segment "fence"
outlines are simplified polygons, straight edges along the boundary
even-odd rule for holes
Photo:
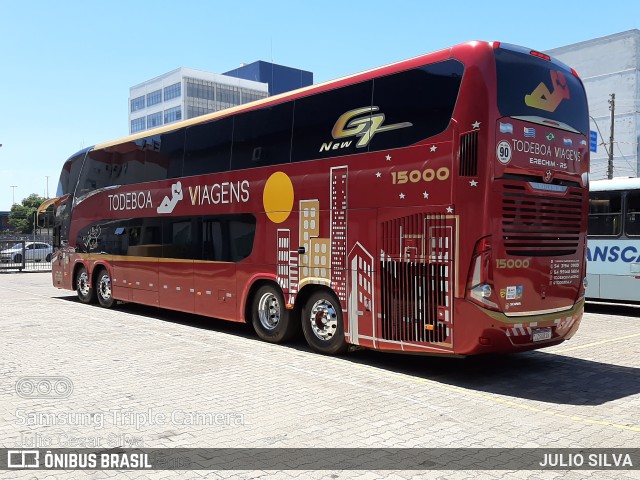
[[[31,271],[51,271],[51,260],[53,253],[53,248],[51,244],[51,237],[47,235],[30,235],[26,236],[0,236],[0,273]]]

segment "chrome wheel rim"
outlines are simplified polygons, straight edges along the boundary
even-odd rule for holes
[[[273,330],[278,326],[281,316],[280,305],[277,296],[270,292],[263,294],[258,303],[258,313],[261,325],[268,330]]]
[[[77,288],[80,294],[84,297],[88,296],[90,292],[90,287],[89,278],[87,272],[83,271],[78,277],[77,282]]]
[[[99,286],[99,290],[101,298],[108,301],[111,297],[111,285],[110,278],[107,274],[100,277]]]
[[[309,320],[314,334],[317,338],[323,341],[330,341],[334,336],[338,328],[338,319],[337,312],[333,304],[325,299],[323,299],[316,302],[312,307]]]

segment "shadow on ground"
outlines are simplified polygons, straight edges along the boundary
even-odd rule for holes
[[[601,405],[611,401],[640,393],[640,369],[581,359],[567,355],[548,353],[543,350],[509,355],[486,355],[463,358],[407,355],[360,350],[341,357],[346,361],[475,391],[565,405]],[[252,327],[246,324],[222,321],[196,315],[133,304],[122,304],[117,307],[120,311],[181,325],[248,338],[257,339]],[[634,308],[606,306],[606,313],[640,317],[640,309]],[[308,352],[312,351],[301,337],[281,347]],[[77,301],[77,297],[60,297],[67,301]],[[587,307],[593,312],[601,307]]]

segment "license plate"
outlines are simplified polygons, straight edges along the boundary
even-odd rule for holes
[[[533,330],[532,335],[533,333],[533,339],[532,337],[533,342],[541,341],[551,339],[552,337],[552,332],[551,327],[547,327],[545,328],[540,328]]]

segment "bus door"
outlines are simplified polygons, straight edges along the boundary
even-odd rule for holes
[[[70,220],[69,213],[71,202],[69,195],[62,196],[64,197],[52,199],[55,210],[55,214],[53,220],[53,246],[54,252],[52,258],[52,265],[53,283],[55,287],[74,290],[72,274],[72,265],[70,261],[70,257],[71,249],[69,248],[67,240]]]

